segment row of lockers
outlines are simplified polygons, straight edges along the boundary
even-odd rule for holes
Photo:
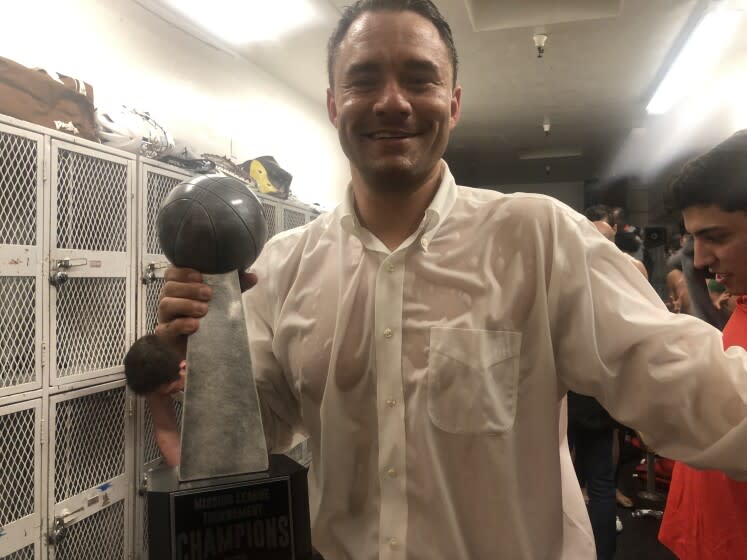
[[[0,558],[93,560],[147,558],[144,501],[138,493],[148,467],[160,459],[145,405],[126,391],[121,361],[130,344],[155,326],[157,300],[166,263],[158,245],[154,222],[160,202],[173,187],[189,176],[183,170],[0,116],[0,490]],[[307,223],[317,215],[312,207],[259,195],[271,234]]]

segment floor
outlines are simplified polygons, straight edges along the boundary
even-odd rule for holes
[[[676,560],[676,556],[660,543],[657,538],[660,521],[650,517],[636,519],[631,516],[633,509],[618,508],[618,513],[623,524],[623,531],[618,534],[616,560]],[[645,484],[633,476],[634,470],[640,459],[639,454],[629,451],[622,466],[619,485],[623,492],[634,500],[636,507],[648,507],[652,505],[639,497],[638,493],[645,489]],[[662,509],[664,504],[659,504],[655,509]],[[662,492],[666,488],[657,488],[657,491]]]

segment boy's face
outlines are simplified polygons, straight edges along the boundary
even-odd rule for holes
[[[683,210],[683,217],[687,231],[693,235],[695,255],[694,264],[696,268],[707,268],[716,274],[719,281],[724,284],[727,290],[734,295],[747,295],[747,212],[743,211],[727,212],[716,206],[692,206]]]
[[[171,395],[184,390],[186,375],[186,360],[181,360],[179,367],[179,379],[169,383],[165,383],[157,388],[157,392],[162,395]]]

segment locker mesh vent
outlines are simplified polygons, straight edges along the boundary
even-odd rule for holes
[[[306,223],[306,219],[304,214],[300,212],[287,209],[284,209],[283,214],[283,231],[287,230],[304,225]]]
[[[11,522],[18,520],[34,512],[34,501],[35,409],[26,409],[0,416],[0,527]]]
[[[147,464],[160,458],[160,452],[157,446],[154,433],[152,419],[147,401],[143,401],[145,406],[143,443],[144,448],[143,461]],[[182,408],[182,403],[172,399],[177,420],[177,424],[181,430]]]
[[[162,250],[159,243],[156,224],[156,220],[159,208],[163,200],[172,189],[178,185],[181,181],[172,177],[159,174],[148,170],[147,175],[147,252],[153,254],[161,254]]]
[[[83,491],[97,486],[125,472],[125,389],[123,387],[60,402],[56,406],[55,428],[56,432],[54,473],[55,501],[59,502],[76,495]]]
[[[149,537],[149,531],[148,524],[149,520],[148,515],[147,499],[143,497],[142,502],[143,517],[142,515],[143,523],[142,553],[143,551],[142,558],[147,559],[149,556],[149,547],[148,543]]]
[[[268,239],[275,235],[278,232],[276,216],[276,205],[268,202],[262,199],[261,201],[263,213],[266,221],[268,233]]]
[[[143,399],[144,406],[143,431],[143,460],[144,464],[147,464],[158,459],[160,456],[160,452],[156,443],[149,405],[145,399]]]
[[[126,278],[71,278],[57,292],[56,348],[57,352],[57,376],[63,377],[110,368],[121,364],[126,350]]]
[[[154,281],[146,286],[145,332],[142,334],[152,333],[154,330],[157,323],[158,301],[160,292],[165,283],[164,278],[156,278]]]
[[[97,251],[127,252],[127,165],[61,149],[58,156],[57,215],[57,248]]]
[[[124,501],[120,501],[100,511],[78,523],[71,525],[66,536],[57,547],[56,554],[56,560],[121,560],[125,559],[124,536],[125,519],[124,514]]]
[[[37,185],[38,145],[36,141],[19,136],[0,132],[0,244],[32,246],[36,244]]]
[[[0,388],[24,384],[35,380],[36,360],[36,302],[35,277],[0,277]]]
[[[4,560],[34,560],[34,545],[29,545],[12,553],[8,555],[3,557]]]

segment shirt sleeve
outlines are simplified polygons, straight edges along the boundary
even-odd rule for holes
[[[272,453],[281,453],[286,451],[299,441],[295,436],[303,436],[299,401],[293,391],[289,380],[273,350],[274,322],[273,318],[275,302],[272,287],[272,280],[265,269],[259,266],[253,270],[258,275],[258,284],[244,294],[243,300],[250,345],[253,372],[258,393],[268,451]]]
[[[620,422],[641,432],[647,443],[661,455],[685,462],[695,467],[719,469],[737,479],[747,479],[747,353],[742,349],[723,350],[721,332],[699,319],[670,313],[652,288],[614,245],[602,237],[586,219],[559,205],[554,209],[548,238],[551,265],[547,269],[548,303],[555,360],[561,388],[593,396]]]

